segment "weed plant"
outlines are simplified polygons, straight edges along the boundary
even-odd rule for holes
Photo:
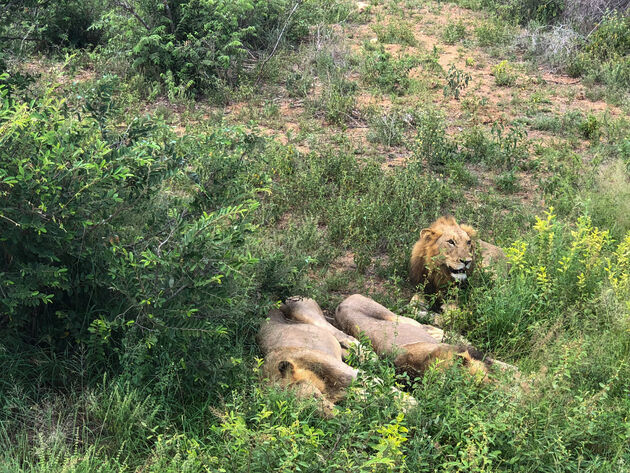
[[[443,30],[442,35],[442,41],[447,44],[452,45],[459,42],[465,38],[467,34],[466,25],[460,20],[457,22],[451,22],[446,25]]]
[[[498,86],[509,87],[513,86],[516,82],[517,78],[517,74],[513,66],[509,62],[504,60],[499,63],[492,68],[492,74],[495,78],[495,82]]]
[[[364,53],[362,64],[362,77],[366,84],[376,87],[383,92],[399,95],[404,95],[407,91],[410,85],[409,71],[417,64],[416,60],[407,56],[397,59],[381,47],[375,49],[370,47]]]
[[[377,36],[378,41],[385,44],[398,44],[412,46],[417,46],[418,42],[415,38],[411,24],[404,22],[391,22],[386,25],[380,24],[373,25],[372,29],[373,29]]]
[[[443,89],[443,93],[445,97],[451,96],[457,100],[459,100],[461,90],[467,87],[471,77],[469,73],[459,70],[453,65],[451,65],[447,73],[446,84]]]

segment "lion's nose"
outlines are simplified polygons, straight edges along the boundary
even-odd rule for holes
[[[460,262],[464,263],[467,268],[471,263],[472,261],[472,259],[468,258],[466,259],[460,259]]]

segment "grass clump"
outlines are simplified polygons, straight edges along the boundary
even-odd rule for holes
[[[374,143],[379,143],[388,146],[398,146],[403,144],[404,134],[408,126],[405,120],[405,114],[397,111],[391,111],[389,112],[372,114],[368,121],[370,128],[367,139]]]
[[[378,41],[385,44],[398,44],[412,46],[417,46],[418,42],[414,35],[411,24],[403,21],[399,21],[395,22],[391,22],[385,25],[380,23],[372,26],[373,31],[376,33]]]
[[[364,54],[361,67],[363,80],[369,85],[375,86],[383,92],[401,95],[406,93],[411,83],[409,76],[409,71],[416,65],[416,61],[410,57],[395,58],[389,53],[384,50],[382,47],[373,50],[367,49]]]
[[[449,22],[444,28],[442,32],[442,41],[447,44],[452,45],[459,42],[465,38],[467,34],[466,26],[462,20],[455,22]]]
[[[508,61],[504,60],[498,64],[492,67],[492,74],[495,78],[495,82],[498,86],[505,87],[509,87],[513,86],[516,82],[518,77],[516,72],[511,64]]]
[[[480,47],[497,47],[505,45],[509,43],[513,37],[510,24],[497,17],[492,17],[490,20],[482,23],[474,29],[475,38]]]
[[[343,125],[351,117],[356,105],[356,99],[357,83],[343,77],[339,77],[332,80],[328,83],[328,87],[322,91],[319,101],[318,108],[321,109],[326,120],[331,123],[337,125]]]

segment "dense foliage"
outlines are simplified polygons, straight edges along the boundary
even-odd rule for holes
[[[87,346],[90,363],[124,363],[138,380],[157,375],[154,367],[197,363],[203,350],[195,345],[195,339],[219,337],[225,330],[225,312],[237,314],[249,289],[249,279],[240,269],[253,260],[242,250],[243,236],[253,228],[246,218],[256,204],[244,190],[230,194],[230,188],[212,189],[212,181],[227,161],[236,162],[246,150],[231,142],[229,129],[210,136],[204,148],[176,139],[160,121],[144,117],[133,118],[124,128],[115,128],[109,118],[115,108],[108,88],[114,78],[106,77],[89,90],[81,113],[70,111],[64,101],[47,95],[34,104],[9,99],[4,88],[2,94],[0,155],[2,200],[0,215],[4,222],[0,246],[2,254],[2,304],[4,341],[18,350],[23,342],[57,352]],[[185,197],[167,190],[174,181],[191,190]],[[201,178],[194,170],[211,155],[215,166],[204,167]],[[186,354],[198,348],[192,359]],[[53,375],[51,381],[66,381]]]
[[[427,1],[235,0],[11,0],[0,5],[0,365],[0,472],[344,472],[630,472],[630,159],[629,82],[630,27],[626,0],[460,0],[450,3]],[[255,340],[257,327],[271,308],[290,295],[307,294],[329,311],[353,291],[369,295],[396,312],[428,323],[436,320],[417,312],[407,278],[408,251],[423,226],[447,212],[478,229],[482,238],[505,247],[509,265],[476,270],[468,288],[452,290],[447,299],[457,304],[438,315],[452,341],[466,341],[520,369],[519,377],[495,374],[491,383],[481,383],[457,368],[428,371],[422,379],[410,379],[364,346],[351,353],[348,361],[362,373],[332,418],[321,418],[315,400],[301,400],[261,379],[262,356]],[[547,83],[541,64],[581,77],[579,85]],[[416,397],[419,406],[407,411],[391,393],[394,386]],[[360,37],[351,46],[343,38]]]

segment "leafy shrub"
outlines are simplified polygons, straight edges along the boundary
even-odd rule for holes
[[[493,76],[495,77],[495,83],[500,86],[512,86],[516,83],[517,75],[513,67],[508,61],[504,60],[498,64],[494,66],[491,71]]]
[[[415,155],[421,159],[426,159],[430,165],[443,165],[455,157],[457,153],[457,147],[447,138],[443,117],[436,111],[430,109],[418,115],[418,120]]]
[[[560,19],[565,8],[565,4],[568,3],[563,0],[511,0],[503,1],[499,0],[493,2],[497,8],[505,18],[514,20],[521,25],[526,25],[532,20],[546,24],[554,23]]]
[[[15,50],[34,46],[41,50],[51,49],[52,47],[69,46],[81,48],[101,44],[102,30],[90,26],[97,21],[104,12],[104,3],[93,0],[61,0],[53,2],[42,2],[38,0],[21,0],[14,2],[7,2],[0,13],[0,34],[7,43],[15,45]]]
[[[364,55],[362,66],[362,76],[365,82],[370,85],[374,85],[384,92],[402,95],[408,90],[410,84],[409,71],[417,64],[413,58],[405,57],[395,60],[382,46],[374,51],[366,51]]]
[[[580,123],[578,128],[583,137],[587,139],[598,139],[601,133],[600,129],[601,125],[596,116],[590,114],[586,116],[585,120]]]
[[[469,73],[459,70],[452,64],[448,70],[446,80],[446,84],[443,89],[443,93],[445,97],[452,96],[457,100],[459,100],[460,92],[463,89],[467,87],[471,77]]]
[[[487,295],[477,294],[480,309],[486,303],[485,310],[494,315],[475,322],[475,327],[470,327],[476,337],[494,345],[494,349],[515,353],[519,350],[527,350],[526,337],[519,336],[540,327],[550,328],[553,323],[586,325],[587,321],[571,320],[571,308],[580,307],[585,310],[598,302],[606,288],[613,291],[618,302],[622,302],[627,289],[619,284],[628,265],[625,249],[627,242],[620,242],[616,248],[608,232],[594,227],[588,217],[580,218],[575,229],[570,231],[557,221],[551,208],[544,218],[537,218],[535,226],[535,238],[530,241],[517,241],[506,251],[511,267],[511,280],[501,287],[502,294],[492,291],[498,305],[489,302]],[[553,320],[558,314],[565,314],[558,320]]]
[[[515,173],[513,168],[510,170],[505,172],[498,176],[496,180],[496,184],[497,188],[503,192],[508,193],[512,193],[517,191],[520,187],[518,183],[518,177]]]
[[[574,76],[586,76],[593,80],[613,87],[626,88],[630,85],[630,42],[630,17],[614,12],[604,18],[589,36],[582,51],[569,62],[567,68],[569,73]]]
[[[443,41],[447,44],[451,45],[456,43],[460,41],[466,37],[466,26],[461,19],[457,22],[449,22],[444,28],[441,36]]]
[[[81,119],[63,107],[63,102],[48,96],[36,103],[10,102],[2,88],[0,159],[1,218],[6,224],[0,241],[1,267],[0,305],[9,318],[2,328],[4,340],[15,347],[42,344],[54,352],[89,347],[88,360],[96,369],[104,363],[123,363],[136,383],[156,375],[156,364],[171,373],[160,378],[164,388],[176,378],[195,377],[207,368],[199,364],[199,355],[205,352],[210,356],[218,341],[243,308],[244,296],[252,285],[239,270],[253,260],[239,249],[251,227],[246,218],[256,204],[246,199],[245,184],[231,185],[229,180],[215,181],[228,161],[234,169],[243,159],[221,132],[211,138],[205,153],[216,153],[212,162],[193,174],[199,154],[191,152],[194,145],[176,141],[161,123],[148,119],[130,119],[126,131],[107,131],[107,106],[96,104],[96,97],[110,97],[99,92],[87,101]],[[189,183],[189,197],[169,193],[167,182],[175,178]],[[66,382],[55,375],[51,382]]]
[[[626,55],[630,54],[630,17],[616,12],[614,12],[604,18],[595,31],[592,32],[587,43],[584,48],[584,52],[602,61],[607,61],[613,59],[619,59]]]
[[[219,82],[235,84],[242,74],[247,52],[262,52],[277,40],[278,24],[287,20],[292,4],[289,0],[281,0],[274,2],[244,0],[207,2],[200,0],[170,3],[159,0],[136,0],[129,2],[116,2],[118,8],[108,13],[98,24],[107,34],[106,54],[112,57],[125,57],[134,69],[152,81],[165,82],[169,77],[175,87],[183,85],[197,93],[213,91],[219,87]],[[306,34],[308,26],[313,19],[323,14],[315,5],[310,9],[310,4],[297,9],[284,33],[286,39],[292,41]]]
[[[507,170],[519,165],[527,153],[524,144],[524,140],[526,133],[524,129],[517,125],[513,125],[506,131],[505,126],[496,122],[492,128],[489,136],[480,128],[476,127],[465,133],[462,142],[462,153],[465,158],[473,162],[481,162],[489,165],[502,167]]]
[[[474,31],[476,38],[478,44],[483,47],[496,46],[500,46],[508,43],[512,36],[510,25],[503,20],[497,17],[493,17],[487,22],[483,23],[475,28]]]

